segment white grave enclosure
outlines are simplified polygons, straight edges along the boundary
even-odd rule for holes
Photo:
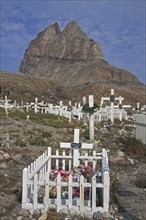
[[[129,105],[122,105],[122,100],[123,102],[124,98],[120,96],[119,97],[115,97],[114,93],[114,89],[111,89],[111,95],[108,97],[101,97],[100,108],[99,110],[94,113],[94,116],[95,120],[99,121],[106,120],[110,119],[112,123],[113,122],[114,124],[114,119],[116,119],[116,118],[122,121],[122,119],[127,119],[127,113],[125,109],[123,108],[132,107]],[[109,106],[105,105],[108,101],[110,104]],[[118,105],[117,103],[118,101]]]
[[[13,106],[14,105],[10,104],[11,100],[7,98],[7,97],[6,95],[4,100],[0,100],[0,107],[4,108],[6,113],[8,113],[8,109],[11,108],[13,108]]]
[[[83,214],[84,210],[88,210],[93,213],[97,211],[104,211],[108,212],[109,206],[109,172],[107,151],[104,149],[97,155],[96,151],[92,149],[94,145],[80,142],[79,137],[79,129],[75,129],[74,134],[74,139],[73,143],[60,143],[61,149],[57,149],[55,154],[53,156],[51,151],[51,147],[48,147],[48,150],[39,157],[26,168],[24,168],[23,173],[23,183],[22,204],[22,208],[27,209],[35,209],[40,208],[45,210],[53,206],[58,211],[63,208],[73,208],[77,210]],[[79,175],[77,180],[75,182],[72,172],[73,167],[81,164],[83,163],[87,166],[92,163],[93,171],[93,176],[87,182],[83,175]],[[67,182],[66,180],[65,182],[59,172],[54,181],[50,176],[51,170],[56,168],[59,168],[70,172]],[[50,191],[52,187],[56,187],[56,197],[52,198],[50,196]],[[73,192],[75,188],[79,188],[80,192],[79,197],[73,197]],[[89,197],[85,199],[84,190],[89,189]],[[97,170],[97,161],[100,160],[102,165],[100,169],[101,170]],[[62,197],[62,190],[65,186],[66,192],[66,197]],[[102,201],[98,200],[100,195],[101,200]],[[40,190],[41,192],[41,200],[40,197]]]
[[[142,141],[142,143],[146,145],[146,113],[144,114],[136,114],[135,117],[135,123],[136,135],[136,139],[138,139]]]

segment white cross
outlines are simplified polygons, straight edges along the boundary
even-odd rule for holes
[[[71,101],[69,101],[69,106],[71,106]]]
[[[111,89],[111,93],[110,97],[101,97],[100,107],[101,106],[102,107],[104,101],[111,101],[109,102],[113,101],[111,102],[118,101],[119,101],[119,104],[122,104],[122,100],[123,102],[124,98],[120,96],[119,97],[115,97],[114,94],[114,89]],[[113,100],[112,101],[112,99],[113,99]]]
[[[38,111],[38,98],[35,98],[34,109],[35,113],[39,112]]]
[[[86,96],[84,96],[83,99],[83,105],[85,105],[87,103]]]
[[[60,102],[60,107],[64,106],[63,105],[63,102],[61,100]]]
[[[79,134],[80,130],[78,129],[74,129],[74,142],[72,143],[60,143],[60,148],[65,148],[74,150],[73,151],[73,166],[77,167],[78,165],[79,167],[79,151],[80,147],[82,149],[93,149],[93,144],[84,143],[80,143],[79,140]]]
[[[95,107],[94,106],[94,96],[93,95],[89,95],[89,108]]]
[[[115,97],[114,93],[114,89],[111,89],[111,93],[110,97],[101,97],[101,101],[100,106],[102,107],[104,101],[106,101],[106,100],[111,102],[111,121],[114,122],[114,103],[115,101],[119,101],[120,106],[122,106],[122,100],[123,102],[124,98],[120,96],[119,97]],[[120,117],[121,119],[121,116]]]
[[[6,95],[4,100],[0,100],[3,104],[1,106],[5,108],[5,111],[7,115],[8,113],[8,108],[12,108],[14,106],[9,103],[10,102],[12,101],[8,99]]]
[[[25,107],[26,107],[26,112],[28,112],[30,107],[31,107],[31,103],[30,105],[27,101],[26,105],[22,106]]]

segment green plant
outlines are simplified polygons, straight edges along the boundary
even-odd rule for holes
[[[73,127],[73,126],[69,121],[68,119],[62,116],[55,115],[51,114],[45,114],[35,113],[30,111],[29,113],[29,117],[30,121],[40,124],[41,124],[54,127],[57,128],[64,128]],[[22,112],[18,110],[16,110],[14,111],[9,113],[9,117],[10,117],[16,120],[26,120],[27,118],[28,112]]]
[[[49,209],[47,212],[47,220],[59,220],[60,214],[55,211],[57,210],[53,209]]]
[[[117,175],[116,177],[115,175],[111,177],[110,188],[110,197],[111,203],[118,203],[118,199],[119,197],[118,192],[120,187],[120,183],[117,177]]]
[[[47,138],[48,137],[52,137],[52,133],[49,131],[43,131],[42,136],[42,137]]]
[[[0,108],[0,119],[3,119],[5,116],[5,109],[4,108]]]
[[[92,113],[97,109],[99,109],[99,106],[96,104],[94,104],[94,107],[89,107],[89,104],[85,104],[83,107],[83,111],[88,113]]]
[[[82,129],[87,129],[88,128],[88,124],[87,123],[83,123],[81,126]]]
[[[131,125],[135,123],[131,120],[129,120],[123,119],[123,123],[126,125]]]
[[[46,144],[46,143],[43,138],[44,137],[38,136],[34,138],[29,140],[29,143],[32,145],[36,145],[39,146],[37,145],[41,146],[45,146]]]
[[[14,144],[17,146],[24,147],[26,147],[26,142],[23,140],[17,139],[19,140],[16,140]]]
[[[134,156],[140,159],[143,159],[145,155],[145,151],[144,146],[140,140],[138,140],[134,137],[126,137],[128,138],[123,138],[119,140],[123,143],[123,147],[122,147],[125,152],[127,156]]]
[[[146,188],[146,170],[144,173],[144,171],[140,171],[142,172],[137,173],[136,180],[136,186],[140,188]]]
[[[114,124],[119,125],[122,123],[117,117],[115,120],[114,118]]]

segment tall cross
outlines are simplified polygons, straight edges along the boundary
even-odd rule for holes
[[[94,106],[94,96],[93,95],[89,95],[89,108],[95,107]]]
[[[38,98],[35,98],[34,108],[34,112],[37,113],[38,111]]]
[[[91,115],[89,118],[89,135],[91,143],[93,140],[94,142],[94,115]]]
[[[79,142],[79,134],[80,130],[78,129],[74,129],[74,142],[72,143],[60,143],[60,148],[72,149],[73,151],[73,166],[77,167],[78,165],[79,167],[79,149],[93,149],[93,144],[85,143],[83,143]]]

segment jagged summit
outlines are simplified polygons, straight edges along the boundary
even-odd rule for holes
[[[44,37],[45,38],[46,36],[48,41],[50,37],[54,37],[54,35],[61,35],[61,33],[58,23],[57,22],[47,27],[44,31],[43,33],[42,31],[42,33]]]
[[[80,38],[84,38],[88,39],[86,33],[83,32],[81,28],[76,21],[72,21],[68,23],[64,29],[62,33],[64,37],[65,36],[66,38],[70,38],[72,34],[72,38],[73,36],[74,38],[78,36]]]
[[[126,82],[139,82],[139,80],[131,73],[127,71],[114,67],[110,65],[104,60],[104,56],[99,43],[89,38],[86,34],[81,28],[76,21],[70,21],[66,26],[62,32],[60,29],[58,23],[54,23],[49,26],[43,31],[39,33],[35,39],[31,41],[25,53],[22,61],[19,68],[19,72],[29,75],[35,76],[44,77],[57,80],[62,84],[71,86],[80,85],[96,83],[110,81],[121,83]]]

